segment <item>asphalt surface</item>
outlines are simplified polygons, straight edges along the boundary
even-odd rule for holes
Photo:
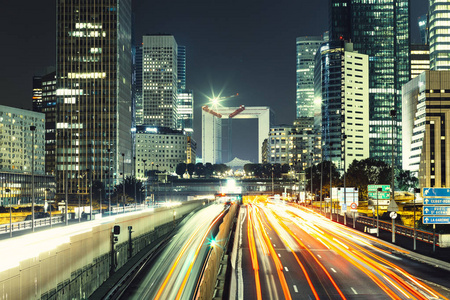
[[[243,288],[242,294],[244,299],[445,299],[450,297],[450,272],[421,261],[421,257],[409,251],[348,227],[329,220],[305,208],[288,206],[283,204],[261,204],[255,203],[242,208],[240,216],[242,224],[241,265],[242,276],[237,286]]]

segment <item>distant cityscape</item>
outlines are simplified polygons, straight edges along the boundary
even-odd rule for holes
[[[50,73],[33,77],[32,111],[4,106],[0,106],[2,152],[0,161],[3,195],[7,189],[13,204],[28,203],[45,197],[73,201],[80,195],[87,197],[94,181],[103,187],[104,198],[114,192],[114,188],[130,177],[145,183],[152,176],[177,176],[179,164],[229,164],[235,158],[232,152],[233,119],[258,119],[258,164],[285,165],[283,169],[300,175],[313,166],[329,160],[342,175],[353,162],[370,158],[384,162],[398,170],[410,171],[418,179],[419,187],[450,187],[450,126],[448,122],[450,91],[450,4],[444,1],[430,1],[429,11],[417,20],[410,20],[409,1],[399,0],[394,7],[391,2],[363,4],[357,1],[330,0],[329,29],[320,36],[301,36],[291,43],[296,49],[296,98],[296,120],[291,124],[274,124],[274,111],[269,107],[226,106],[226,97],[212,98],[210,104],[203,106],[201,115],[194,117],[195,91],[190,90],[186,67],[190,49],[177,43],[176,37],[170,34],[149,34],[133,39],[131,0],[112,5],[87,0],[82,4],[57,0],[57,42],[56,67]],[[411,22],[418,22],[422,44],[411,44]],[[202,118],[201,141],[194,140],[194,118]],[[199,143],[203,146],[201,155],[196,149]]]

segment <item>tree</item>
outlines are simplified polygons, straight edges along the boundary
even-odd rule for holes
[[[283,164],[281,167],[281,171],[284,175],[285,174],[289,173],[290,169],[290,168],[289,164]]]
[[[419,184],[418,178],[416,178],[410,170],[400,170],[397,175],[396,177],[397,185],[398,183],[398,188],[403,191],[412,191],[413,189],[418,187],[418,182]]]
[[[323,169],[322,188],[322,193],[323,197],[329,197],[330,185],[330,161],[323,161],[313,167],[313,194],[320,194],[321,173]],[[336,187],[341,185],[340,174],[333,163],[331,167],[332,179],[332,185]],[[310,167],[305,170],[306,179],[307,179],[306,185],[307,189],[311,187],[311,169]],[[322,167],[323,163],[323,168]]]
[[[280,178],[282,174],[282,169],[280,164],[278,163],[272,165],[273,170],[273,174],[274,178]],[[271,173],[270,178],[272,175]]]
[[[193,175],[195,170],[195,164],[191,163],[187,164],[187,171],[190,177],[191,179]]]
[[[187,166],[185,163],[179,163],[176,167],[176,174],[181,177],[185,174]]]
[[[125,180],[125,189],[126,203],[134,203],[134,202],[136,198],[136,202],[139,198],[142,202],[144,195],[144,190],[142,181],[136,180],[136,178],[134,177],[126,177]],[[123,200],[121,198],[123,194],[123,183],[119,183],[121,184],[116,185],[114,189],[114,193],[113,197],[114,197],[118,196],[120,200],[119,200],[121,204]],[[138,195],[135,195],[135,182],[136,184],[136,194]]]
[[[347,171],[346,178],[346,187],[357,187],[359,191],[359,199],[367,199],[368,197],[367,186],[370,184],[388,184],[391,180],[391,167],[382,161],[371,158],[366,159],[357,161],[356,159],[351,163]]]
[[[203,164],[201,163],[197,163],[195,166],[195,173],[197,176],[198,177],[204,176],[205,174],[205,168]]]
[[[206,178],[210,178],[211,176],[214,172],[214,168],[212,164],[208,162],[208,163],[205,164],[204,169],[204,174]]]

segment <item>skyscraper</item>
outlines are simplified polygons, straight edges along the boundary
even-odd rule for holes
[[[323,38],[320,36],[308,36],[304,37],[298,37],[296,40],[296,55],[297,59],[296,64],[296,114],[297,118],[302,117],[312,117],[320,112],[320,104],[314,105],[314,58],[317,50],[323,42]]]
[[[180,130],[184,129],[188,135],[193,135],[193,110],[194,100],[193,91],[186,89],[186,46],[178,46],[177,70],[178,84],[177,107],[177,113],[178,117],[177,124],[177,128]]]
[[[418,23],[419,31],[421,42],[422,45],[428,44],[428,15],[426,14],[419,17],[418,18]]]
[[[361,160],[369,157],[369,83],[368,56],[353,51],[353,45],[342,40],[326,42],[319,48],[316,57],[316,63],[314,80],[315,86],[315,97],[321,100],[322,106],[322,126],[323,156],[325,160],[330,160],[342,171],[346,171],[353,160]]]
[[[142,125],[160,126],[175,129],[177,126],[177,104],[178,82],[177,73],[178,75],[178,46],[173,36],[166,34],[159,34],[155,35],[147,35],[143,37],[142,62],[142,84],[143,88],[142,103]]]
[[[125,175],[131,173],[131,157],[132,153],[131,126],[131,0],[103,1],[85,0],[82,5],[77,1],[57,0],[57,70],[56,74],[57,86],[57,171],[58,193],[64,193],[66,188],[69,194],[88,192],[90,180],[104,182],[108,189]]]
[[[450,70],[450,4],[448,0],[429,0],[429,30],[430,60],[430,66],[431,70]]]
[[[430,57],[429,46],[424,44],[411,44],[411,52],[410,56],[411,62],[411,79],[415,78],[417,76],[424,71],[430,69]]]
[[[401,139],[401,87],[410,80],[409,58],[410,52],[410,27],[409,23],[410,9],[408,0],[383,0],[379,1],[365,0],[330,0],[330,40],[336,40],[343,39],[352,41],[355,51],[369,56],[369,89],[370,143],[370,157],[390,163],[391,159],[392,140],[394,139],[395,164],[400,167]],[[395,118],[390,115],[391,109],[397,112]],[[392,131],[392,121],[395,125]]]

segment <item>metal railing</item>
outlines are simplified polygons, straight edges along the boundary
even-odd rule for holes
[[[28,221],[24,221],[12,223],[12,232],[15,232],[30,229],[32,228],[32,222],[33,221],[29,220]],[[50,225],[50,217],[47,218],[42,218],[34,220],[34,224],[35,228],[39,227],[48,226]],[[52,225],[56,224],[61,223],[64,221],[64,217],[65,216],[61,215],[59,216],[55,216],[51,218],[51,223]],[[0,225],[0,234],[9,233],[10,231],[10,224],[9,223]]]
[[[421,240],[421,241],[432,244],[435,237],[437,247],[439,244],[439,234],[433,234],[432,232],[416,229],[416,236],[417,240]],[[395,233],[413,238],[414,238],[414,230],[412,227],[401,225],[395,224]],[[357,216],[357,222],[364,224],[369,225],[376,227],[376,220],[374,223],[373,218],[362,216]],[[379,228],[388,231],[392,231],[392,226],[391,222],[379,220]]]

